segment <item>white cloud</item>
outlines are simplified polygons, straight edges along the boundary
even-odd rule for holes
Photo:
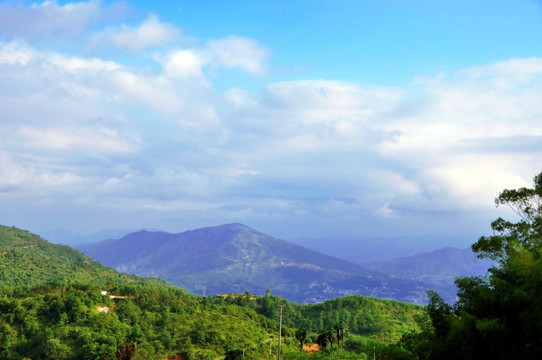
[[[22,202],[35,197],[53,197],[59,192],[96,207],[141,212],[143,218],[155,210],[174,218],[186,214],[213,222],[243,216],[252,219],[278,221],[282,219],[321,222],[340,218],[353,223],[363,218],[407,222],[422,213],[485,211],[493,206],[492,200],[501,189],[527,185],[542,161],[542,152],[539,146],[542,93],[542,61],[536,58],[511,60],[417,81],[411,88],[398,89],[327,80],[284,81],[270,84],[259,92],[233,88],[221,93],[214,88],[209,69],[238,67],[254,75],[265,75],[268,50],[255,42],[231,36],[200,47],[166,50],[156,57],[161,69],[140,68],[94,56],[69,56],[51,51],[43,52],[21,42],[0,43],[0,109],[0,155],[2,195],[17,193]],[[124,29],[125,40],[145,29],[144,25]],[[146,38],[146,47],[161,42],[159,32]],[[160,25],[157,19],[148,18],[147,25]]]
[[[391,218],[395,216],[394,212],[393,210],[389,208],[390,203],[387,203],[385,204],[375,212],[377,216],[385,217],[387,218]]]
[[[62,171],[51,169],[41,169],[31,166],[26,166],[17,161],[6,151],[0,151],[0,199],[5,196],[14,195],[25,197],[29,195],[44,194],[49,195],[51,191],[59,193],[72,193],[77,186],[84,182],[84,179],[77,175],[68,171]]]
[[[518,83],[527,82],[538,76],[542,73],[542,59],[535,57],[529,58],[517,58],[504,61],[500,61],[490,65],[484,66],[479,66],[467,69],[461,72],[474,79],[481,79],[485,78],[495,80],[491,83],[504,84],[503,80],[508,80],[514,83]]]
[[[99,22],[101,18],[114,17],[125,12],[123,2],[116,2],[104,7],[102,2],[97,0],[91,0],[67,3],[63,5],[59,5],[57,1],[44,1],[40,3],[34,3],[30,6],[26,7],[17,2],[3,2],[0,6],[0,32],[5,34],[10,38],[20,38],[30,40],[51,36],[63,38],[72,38],[78,35],[91,24]]]
[[[177,50],[158,60],[162,62],[165,74],[172,77],[196,77],[201,78],[203,77],[202,68],[207,61],[195,50]]]
[[[511,60],[465,70],[458,73],[424,80],[416,86],[423,86],[420,97],[410,101],[415,108],[399,103],[396,110],[386,113],[381,128],[398,130],[398,137],[394,140],[380,144],[380,152],[384,156],[404,164],[426,196],[425,201],[418,200],[418,204],[425,209],[486,209],[492,206],[494,197],[504,188],[525,186],[538,169],[541,153],[534,145],[522,146],[524,141],[542,135],[542,129],[537,125],[542,112],[539,105],[542,100],[542,60],[536,58]],[[411,111],[402,114],[400,110],[406,108]]]
[[[232,68],[237,67],[241,68],[254,75],[261,76],[267,74],[268,70],[264,63],[269,56],[270,51],[265,47],[253,40],[241,37],[233,36],[229,36],[224,39],[209,41],[205,50],[208,57],[210,65],[215,68],[222,67],[222,66]]]
[[[204,69],[216,69],[221,67],[232,68],[240,68],[253,75],[261,76],[267,74],[267,67],[264,63],[268,56],[268,50],[253,40],[231,36],[224,39],[218,40],[213,40],[204,46],[199,48],[193,48],[179,49],[171,51],[165,55],[155,57],[163,65],[164,73],[168,76],[179,77],[196,77],[203,78]]]
[[[377,170],[369,172],[369,176],[375,184],[377,184],[383,189],[389,189],[383,194],[394,194],[394,196],[416,195],[420,193],[420,189],[419,189],[417,184],[411,180],[406,179],[403,175],[397,172],[391,171],[384,171]]]
[[[355,84],[337,81],[317,80],[315,81],[300,81],[275,83],[268,86],[262,105],[267,107],[269,111],[283,112],[286,120],[300,122],[303,126],[310,125],[335,123],[340,120],[344,119],[352,121],[357,121],[372,116],[379,107],[396,98],[401,94],[397,89],[377,88],[363,89]]]
[[[13,161],[9,153],[5,151],[0,151],[0,195],[7,191],[15,189],[24,186],[33,176],[32,172],[20,165]]]
[[[22,146],[39,149],[70,150],[82,150],[91,152],[106,153],[132,153],[136,149],[135,144],[128,141],[122,138],[117,130],[102,127],[96,128],[52,128],[44,130],[26,127],[22,127],[17,131],[15,135]]]
[[[11,42],[7,43],[0,43],[0,64],[15,65],[27,65],[32,59],[36,57],[36,53],[28,47],[19,42]]]
[[[98,58],[94,58],[88,59],[77,57],[66,57],[56,53],[48,54],[48,59],[51,63],[56,65],[70,72],[84,71],[87,72],[97,72],[119,70],[123,67],[112,61],[104,61]]]
[[[130,26],[125,24],[119,27],[114,27],[108,28],[94,35],[91,42],[93,46],[101,46],[118,48],[123,49],[131,49],[139,51],[145,49],[164,45],[181,39],[181,30],[173,24],[161,22],[156,15],[152,14],[137,27]]]

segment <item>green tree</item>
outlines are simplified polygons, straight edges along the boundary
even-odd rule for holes
[[[243,351],[240,349],[230,349],[226,351],[226,352],[224,360],[238,360],[243,358]]]
[[[10,353],[10,349],[17,337],[17,334],[8,323],[0,322],[0,358],[8,358]]]
[[[519,216],[519,221],[513,222],[499,218],[491,223],[493,235],[481,237],[471,248],[482,258],[495,260],[498,265],[491,268],[487,277],[467,277],[457,279],[458,301],[451,307],[443,302],[436,293],[431,295],[431,301],[427,309],[433,325],[435,339],[431,357],[442,359],[477,359],[481,358],[504,359],[535,359],[542,358],[542,173],[534,177],[534,188],[522,188],[515,190],[503,190],[495,200],[496,206],[507,205]]]
[[[340,342],[344,339],[346,331],[346,328],[344,324],[337,323],[333,325],[333,329],[335,330],[336,334],[337,345],[337,349],[340,350]]]
[[[325,349],[329,343],[331,350],[332,350],[332,344],[336,341],[333,330],[330,327],[320,330],[319,334],[317,338],[317,344],[323,349]]]
[[[305,328],[301,327],[296,331],[295,336],[298,341],[300,341],[300,347],[301,355],[303,352],[303,346],[307,336],[307,331]]]

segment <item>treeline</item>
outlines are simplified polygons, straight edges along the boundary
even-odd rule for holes
[[[363,358],[376,352],[391,359],[404,358],[405,351],[400,344],[400,333],[415,326],[410,317],[421,313],[420,308],[412,305],[355,296],[330,301],[316,305],[299,305],[271,295],[255,298],[251,296],[233,296],[223,299],[212,297],[202,298],[193,296],[180,289],[172,288],[110,284],[106,291],[100,286],[65,281],[49,283],[31,288],[23,286],[2,286],[0,290],[0,359],[163,359],[178,356],[183,359],[214,359],[224,357],[228,359],[252,359],[275,358],[277,350],[279,312],[282,304],[283,312],[282,351],[284,359],[295,359],[301,355],[300,330],[305,332],[302,341],[306,344],[320,344],[324,349],[314,354],[315,358],[332,356],[336,359]],[[405,319],[410,325],[400,324],[400,317],[392,332],[371,332],[364,326],[365,337],[346,321],[364,308],[367,312],[366,317],[374,316],[373,323],[382,318],[394,318],[390,311],[410,313]],[[388,337],[393,332],[395,338]]]
[[[166,287],[174,286],[159,279],[148,279],[120,273],[113,269],[105,266],[74,249],[68,246],[53,244],[48,242],[40,237],[25,230],[0,225],[0,285],[26,285],[31,286],[59,280],[66,280],[93,283],[104,287],[111,278],[118,283],[136,285],[156,285]]]
[[[266,295],[259,297],[250,293],[240,294],[229,294],[225,297],[208,297],[203,299],[204,303],[217,303],[236,304],[240,306],[248,307],[261,314],[271,319],[278,319],[281,305],[283,309],[283,324],[291,328],[305,328],[309,334],[313,335],[324,329],[340,324],[346,327],[348,332],[359,335],[364,335],[381,338],[400,338],[402,334],[418,328],[414,319],[422,314],[424,310],[421,306],[389,300],[378,299],[359,295],[349,296],[333,299],[317,304],[299,304],[290,302],[277,296],[272,296],[269,289]]]
[[[542,173],[534,177],[534,187],[514,190],[503,190],[495,201],[497,206],[504,205],[510,208],[517,214],[519,221],[513,222],[499,218],[491,224],[493,235],[481,238],[471,247],[480,257],[494,260],[498,265],[490,269],[488,276],[459,278],[455,281],[458,288],[458,300],[453,306],[446,303],[435,293],[430,293],[430,302],[427,308],[427,320],[422,327],[422,331],[405,337],[405,345],[420,359],[437,359],[441,360],[454,359],[542,359]]]
[[[251,348],[254,358],[258,353],[265,353],[264,347],[254,348],[254,344],[262,343],[276,336],[276,323],[249,309],[237,306],[213,304],[203,304],[179,289],[170,288],[131,286],[125,285],[104,295],[100,287],[80,283],[58,282],[32,288],[20,287],[2,287],[0,298],[0,359],[162,359],[179,354],[185,359],[212,359],[222,356],[234,348]]]

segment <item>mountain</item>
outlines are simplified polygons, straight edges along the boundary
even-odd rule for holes
[[[350,262],[320,253],[261,233],[240,224],[229,224],[220,226],[199,229],[176,234],[142,231],[130,234],[120,239],[112,239],[78,247],[81,251],[99,261],[120,271],[145,276],[156,276],[195,293],[213,294],[239,292],[262,294],[269,288],[277,295],[301,303],[314,303],[341,296],[359,294],[416,303],[426,302],[426,290],[433,289],[439,291],[443,289],[415,281],[397,279]],[[443,291],[442,296],[447,299],[454,295]]]
[[[170,287],[166,282],[156,279],[146,279],[120,273],[109,267],[103,265],[71,247],[53,244],[30,232],[13,227],[0,226],[0,285],[38,285],[52,281],[70,281],[91,282],[97,285],[104,286],[111,281],[118,284],[141,284]]]
[[[398,278],[421,281],[439,286],[449,287],[453,287],[455,278],[459,276],[485,275],[487,271],[493,264],[491,261],[478,259],[470,248],[462,249],[448,247],[430,252],[379,262],[362,264],[366,267],[375,271],[379,271]]]
[[[120,237],[138,230],[136,229],[113,229],[90,233],[84,233],[66,230],[64,229],[56,229],[43,232],[42,236],[51,243],[67,245],[72,247],[100,241],[106,239]]]
[[[417,329],[415,320],[423,311],[420,306],[399,302],[360,296],[343,297],[312,305],[299,305],[269,294],[262,296],[235,294],[225,297],[200,297],[157,279],[146,279],[120,273],[95,261],[78,251],[66,246],[52,244],[36,235],[14,227],[0,226],[0,359],[12,360],[28,358],[37,359],[198,359],[235,358],[259,359],[268,357],[272,347],[275,352],[277,347],[279,313],[284,312],[282,349],[286,358],[298,358],[299,342],[294,339],[295,329],[302,326],[310,332],[306,342],[312,342],[322,330],[338,324],[349,330],[348,342],[341,344],[341,352],[354,351],[357,357],[367,357],[367,349],[381,346],[387,350],[390,338],[399,338],[402,334]],[[193,242],[204,241],[210,233],[216,235],[213,245],[217,247],[227,247],[233,235],[242,244],[247,237],[255,243],[265,243],[264,250],[270,253],[275,246],[285,251],[295,251],[295,248],[283,248],[280,240],[268,241],[265,236],[240,225],[232,225],[193,232],[201,237],[189,237]],[[126,237],[133,240],[150,235],[151,243],[167,247],[172,234],[140,232]],[[136,246],[126,250],[126,254],[133,259],[145,255],[141,251],[147,244],[143,241],[133,241]],[[337,259],[326,259],[322,254],[310,254],[318,262],[328,261],[336,270],[348,265]],[[370,339],[384,338],[382,345]],[[222,249],[221,253],[232,255],[232,251]],[[111,249],[116,241],[108,241]],[[244,247],[247,252],[255,251]]]
[[[461,247],[466,247],[470,245],[477,236],[471,235],[418,235],[415,236],[377,237],[355,236],[340,236],[316,238],[299,238],[288,240],[291,242],[304,247],[358,264],[372,263],[394,259],[400,257],[410,256],[431,251],[450,246]]]

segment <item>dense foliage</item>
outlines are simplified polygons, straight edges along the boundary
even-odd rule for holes
[[[431,300],[427,308],[428,320],[420,334],[405,337],[405,344],[421,359],[542,359],[542,173],[534,177],[534,187],[502,191],[496,200],[496,205],[508,205],[519,217],[519,221],[513,222],[499,218],[492,223],[493,235],[480,238],[471,248],[482,258],[487,258],[497,262],[497,266],[492,267],[487,277],[467,277],[457,279],[458,293],[458,301],[452,306],[446,303],[435,293],[431,293]]]
[[[171,287],[173,286],[159,279],[147,279],[131,275],[122,274],[109,267],[105,266],[74,249],[67,246],[53,244],[30,232],[13,227],[0,226],[0,285],[37,285],[52,281],[62,281],[67,280],[91,283],[105,287],[110,283],[157,286],[162,287]]]
[[[246,308],[232,305],[203,304],[179,289],[123,286],[116,289],[113,299],[109,294],[103,295],[99,287],[65,282],[56,282],[33,288],[15,287],[3,287],[0,299],[0,359],[20,359],[25,357],[32,359],[164,359],[168,356],[180,354],[186,359],[213,359],[222,355],[232,348],[250,348],[252,357],[257,357],[269,350],[263,343],[276,336],[276,323]]]
[[[332,327],[337,324],[343,324],[352,334],[376,336],[382,338],[399,338],[403,333],[413,330],[416,326],[415,318],[423,313],[422,307],[411,304],[356,295],[332,299],[319,304],[299,304],[293,303],[276,296],[271,296],[269,289],[267,295],[260,297],[247,294],[232,294],[222,300],[209,297],[207,301],[231,303],[249,307],[261,314],[273,319],[278,319],[281,305],[283,309],[283,317],[285,325],[292,328],[305,328],[312,336],[322,329]]]
[[[99,286],[67,282],[53,282],[32,288],[21,286],[5,286],[0,289],[0,359],[165,359],[169,356],[181,355],[185,359],[213,359],[223,356],[234,359],[244,356],[248,358],[272,358],[276,355],[278,332],[278,312],[283,306],[283,353],[286,360],[299,357],[299,338],[300,321],[307,325],[303,339],[307,344],[318,343],[326,349],[315,357],[326,357],[339,351],[335,358],[357,358],[368,353],[391,354],[404,350],[396,346],[387,346],[394,341],[387,334],[397,334],[413,326],[411,318],[422,311],[413,305],[360,297],[349,297],[315,305],[298,305],[274,296],[259,297],[233,294],[226,298],[197,298],[180,289],[159,287],[116,285],[105,295]],[[347,322],[363,309],[368,310],[362,319],[371,319],[370,323],[390,324],[377,331],[371,326],[363,329],[365,338],[356,334],[359,328]]]

